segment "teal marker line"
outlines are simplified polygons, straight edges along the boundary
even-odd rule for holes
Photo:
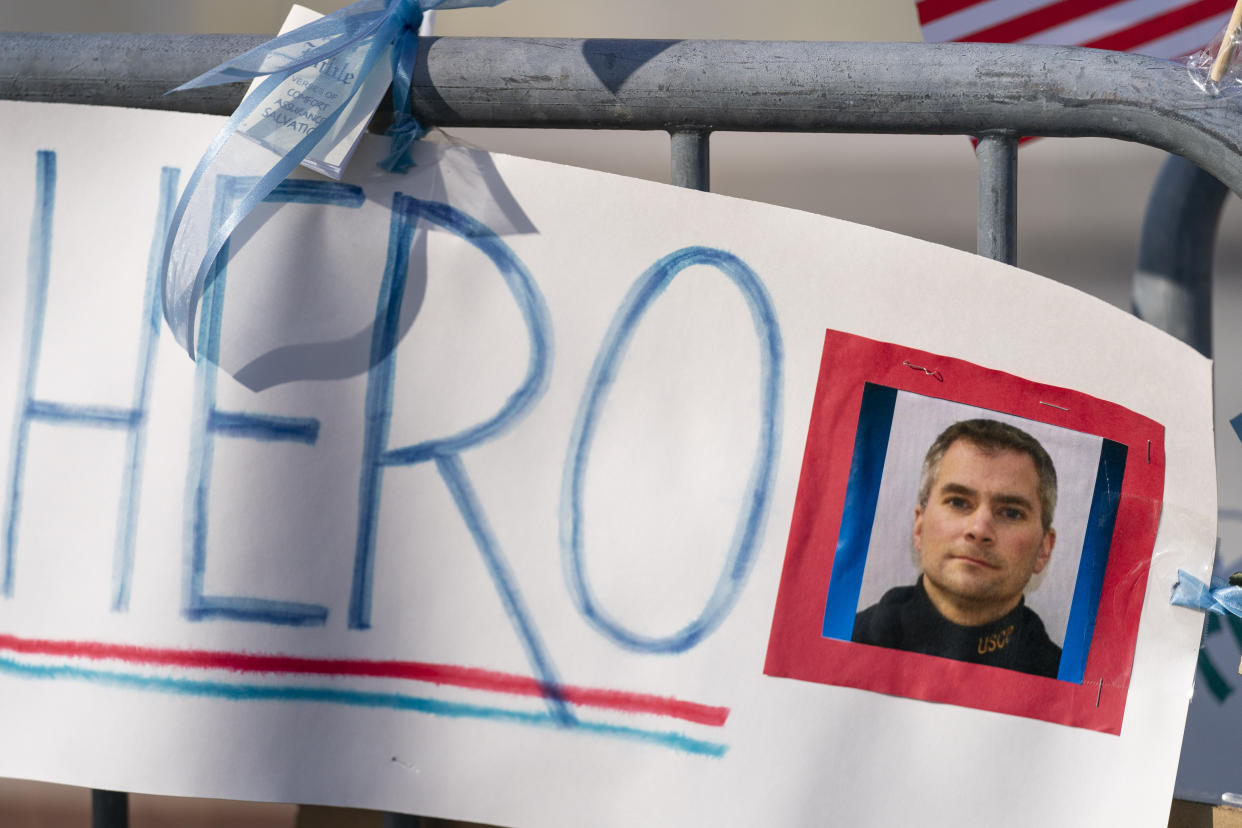
[[[568,725],[556,719],[548,711],[532,712],[438,700],[401,694],[293,686],[240,684],[154,676],[143,676],[120,672],[100,671],[60,665],[32,665],[0,657],[0,672],[24,678],[49,680],[64,679],[89,682],[93,684],[181,695],[218,698],[236,701],[297,701],[339,704],[360,707],[396,709],[452,718],[472,718],[560,730],[574,729],[609,737],[641,742],[697,755],[720,758],[728,751],[727,745],[693,738],[677,732],[655,731],[597,722],[577,720]]]

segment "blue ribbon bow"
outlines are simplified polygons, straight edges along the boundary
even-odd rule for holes
[[[1229,585],[1223,578],[1212,577],[1210,587],[1183,570],[1178,570],[1178,578],[1170,600],[1173,605],[1181,606],[1222,615],[1229,613],[1242,617],[1242,587]]]
[[[392,139],[391,151],[379,166],[401,174],[411,167],[410,145],[427,132],[412,114],[410,90],[418,48],[418,31],[425,10],[499,5],[500,0],[360,0],[332,14],[280,36],[178,87],[176,91],[266,77],[241,105],[202,156],[173,215],[166,240],[161,279],[164,316],[179,343],[193,358],[195,317],[201,296],[217,255],[241,221],[296,168],[333,128],[388,48],[392,49],[394,121],[387,133]],[[315,109],[314,128],[277,139],[276,147],[260,145],[238,131],[292,76],[327,62],[334,63],[354,77],[348,94]],[[221,210],[216,203],[216,182],[222,175],[245,180],[239,197]]]

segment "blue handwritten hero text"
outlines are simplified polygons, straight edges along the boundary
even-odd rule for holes
[[[564,467],[561,510],[562,556],[568,593],[583,620],[617,645],[645,652],[679,653],[695,646],[724,621],[745,584],[770,503],[779,439],[783,355],[778,320],[760,277],[736,255],[706,247],[688,247],[666,255],[640,276],[620,306],[605,336],[582,395]],[[425,462],[434,466],[472,539],[555,720],[570,723],[574,716],[560,693],[557,672],[461,456],[465,452],[501,437],[536,406],[549,380],[553,355],[551,319],[536,281],[509,245],[486,226],[457,208],[396,193],[392,199],[387,261],[378,292],[364,407],[357,526],[346,624],[357,631],[369,629],[384,476]],[[696,264],[718,270],[745,300],[759,347],[759,440],[723,570],[700,616],[683,629],[663,637],[641,637],[601,610],[585,571],[581,535],[583,479],[590,461],[592,438],[628,344],[648,310],[680,272]],[[518,308],[528,338],[529,356],[524,374],[499,409],[486,418],[455,433],[404,446],[390,446],[390,427],[410,251],[419,222],[431,223],[463,240],[487,258]],[[44,150],[37,155],[26,310],[0,549],[0,597],[11,598],[21,586],[18,542],[27,467],[31,423],[73,428],[124,430],[128,438],[116,533],[110,607],[117,612],[128,611],[152,378],[159,333],[159,307],[155,278],[180,171],[165,167],[158,182],[158,206],[140,320],[141,330],[131,407],[123,408],[58,403],[35,396],[51,273],[57,173],[56,153]],[[219,256],[202,300],[184,508],[182,614],[189,621],[221,620],[303,627],[324,626],[332,612],[328,606],[245,595],[211,594],[205,588],[214,447],[220,439],[282,443],[297,451],[315,451],[321,426],[317,417],[227,411],[218,405],[216,390],[228,273],[228,247]],[[277,187],[265,200],[292,205],[316,205],[351,210],[363,206],[366,195],[358,185],[291,180]],[[215,215],[225,216],[247,181],[222,180],[217,189]]]

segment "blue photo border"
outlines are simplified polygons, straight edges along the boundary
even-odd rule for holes
[[[823,615],[822,637],[847,641],[851,640],[887,452],[898,389],[869,382],[864,384],[841,523]],[[1102,446],[1084,544],[1069,615],[1057,680],[1082,684],[1093,634],[1119,506],[1128,451],[1125,445],[1102,437]]]

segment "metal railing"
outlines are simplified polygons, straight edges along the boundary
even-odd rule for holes
[[[1237,105],[1205,96],[1181,65],[1140,56],[1070,47],[973,44],[847,43],[584,39],[428,38],[423,42],[411,90],[414,115],[435,126],[663,130],[671,135],[671,181],[681,186],[708,190],[710,135],[716,131],[962,134],[978,137],[978,254],[1009,263],[1016,262],[1017,141],[1019,136],[1105,137],[1148,144],[1179,156],[1166,166],[1149,207],[1134,290],[1135,313],[1210,354],[1211,249],[1226,187],[1242,194],[1242,132]],[[240,84],[165,95],[167,90],[266,40],[263,36],[0,34],[0,99],[107,105],[219,114],[233,112],[245,91]],[[95,791],[92,798],[96,828],[126,825],[126,794]],[[415,825],[418,818],[390,813],[386,825]]]

